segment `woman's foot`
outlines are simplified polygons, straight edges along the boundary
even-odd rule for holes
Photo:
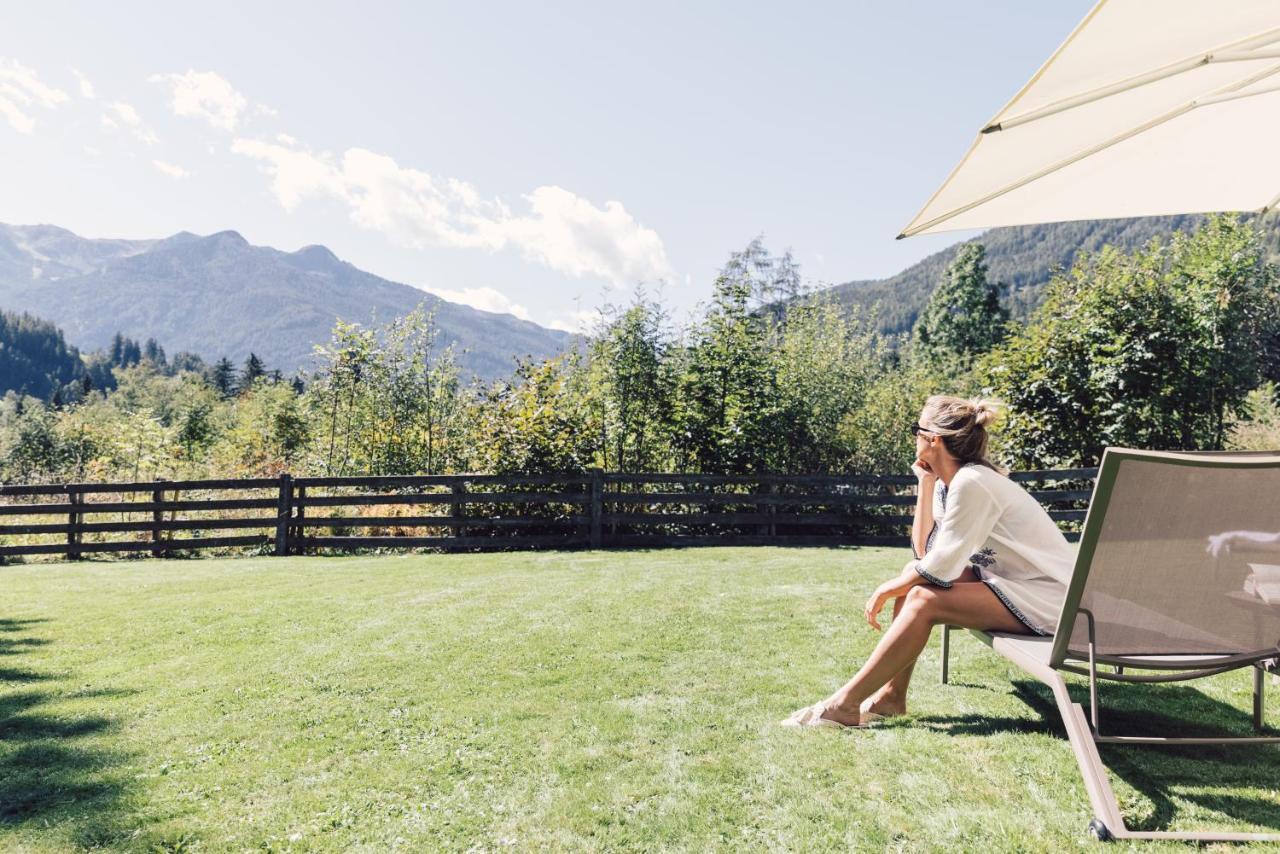
[[[849,711],[833,703],[826,703],[821,716],[825,719],[847,727],[857,727],[863,725],[862,715],[859,710]]]
[[[873,714],[881,718],[887,718],[905,715],[906,711],[905,702],[891,699],[873,696],[864,701],[859,708],[862,715]]]

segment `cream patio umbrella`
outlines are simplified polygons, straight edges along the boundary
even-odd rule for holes
[[[1219,211],[1268,211],[1280,204],[1280,0],[1101,0],[1032,78],[983,129],[963,159],[899,237],[943,231],[1045,222]]]

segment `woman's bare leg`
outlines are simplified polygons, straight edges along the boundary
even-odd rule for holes
[[[929,585],[914,586],[903,599],[902,607],[871,655],[855,675],[826,701],[827,710],[822,717],[848,724],[858,723],[860,703],[902,671],[913,664],[927,642],[933,626],[946,623],[964,628],[1027,634],[1027,629],[985,584],[961,583],[945,589]]]
[[[905,714],[906,709],[906,697],[918,656],[896,674],[869,698],[868,710],[885,716]],[[893,622],[898,621],[907,597],[903,596],[894,600],[893,611]]]
[[[907,695],[917,658],[913,660],[871,695],[868,710],[883,715],[900,715],[905,713]],[[978,578],[971,569],[966,568],[952,584],[969,583],[980,583]],[[894,600],[893,611],[893,620],[897,621],[907,598],[903,596]]]

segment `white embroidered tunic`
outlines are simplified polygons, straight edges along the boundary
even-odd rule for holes
[[[982,464],[964,465],[953,478],[949,487],[937,480],[934,496],[934,529],[929,535],[924,556],[917,555],[916,570],[927,582],[948,588],[967,566],[990,587],[1015,616],[1036,634],[1053,635],[1075,563],[1076,552],[1036,499],[1015,482]]]

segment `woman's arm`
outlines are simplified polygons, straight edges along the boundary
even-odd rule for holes
[[[1001,506],[976,475],[961,470],[949,484],[945,519],[929,552],[913,562],[915,569],[924,580],[942,587],[947,587],[962,574],[970,556],[981,548],[993,529],[1002,512]]]
[[[1212,556],[1217,557],[1225,553],[1229,553],[1234,545],[1249,543],[1260,545],[1275,545],[1280,544],[1280,532],[1258,532],[1241,530],[1239,531],[1230,531],[1212,535],[1208,539],[1208,545],[1206,551]]]
[[[905,595],[914,586],[925,583],[924,579],[915,569],[916,561],[912,561],[905,566],[898,576],[883,583],[873,592],[864,609],[864,616],[869,625],[875,630],[880,631],[882,627],[878,621],[878,615],[888,601]]]
[[[928,538],[934,527],[933,502],[937,479],[934,473],[924,468],[918,462],[912,465],[912,471],[917,477],[917,500],[912,525],[911,539],[914,555],[917,559],[924,556],[927,550]]]

